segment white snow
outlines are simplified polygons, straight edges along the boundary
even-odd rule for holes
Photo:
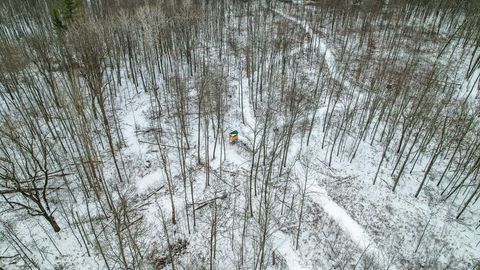
[[[312,201],[320,206],[339,226],[361,250],[365,250],[365,253],[370,255],[374,258],[378,258],[378,254],[382,254],[377,246],[368,234],[365,229],[352,218],[344,208],[339,205],[330,197],[325,189],[319,186],[316,181],[310,181],[310,183],[307,187],[307,192],[308,196]],[[304,179],[305,175],[303,169],[297,161],[294,166],[297,178]],[[315,177],[309,176],[309,178],[317,178]],[[379,261],[380,264],[383,263]]]
[[[137,188],[139,192],[139,193],[143,193],[148,190],[148,189],[156,186],[160,186],[159,183],[162,183],[163,176],[162,175],[162,170],[163,169],[159,168],[158,169],[142,177],[137,180]]]
[[[291,237],[281,231],[277,231],[272,236],[273,240],[276,245],[274,248],[282,255],[285,260],[289,270],[308,270],[311,269],[304,266],[305,263],[294,248],[291,242]]]
[[[472,72],[472,74],[468,80],[466,79],[463,84],[462,83],[461,90],[458,92],[465,96],[469,94],[471,96],[468,96],[469,100],[472,100],[478,97],[480,93],[478,92],[479,90],[480,76],[480,69],[477,69]]]
[[[346,89],[350,89],[351,87],[350,83],[345,79],[340,77],[337,71],[337,66],[334,53],[321,38],[310,26],[307,21],[298,19],[283,12],[277,9],[271,9],[276,13],[289,20],[292,21],[302,27],[311,37],[313,41],[313,46],[318,49],[320,53],[324,55],[326,65],[330,73],[333,77],[342,87]],[[308,47],[307,43],[303,46]]]
[[[356,222],[345,210],[329,197],[326,190],[315,183],[308,187],[308,193],[311,200],[318,204],[350,237],[362,250],[366,250],[366,253],[371,255],[376,258],[380,252],[376,245],[371,239],[363,227]],[[274,8],[273,11],[285,18],[299,25],[312,37],[314,46],[324,55],[326,65],[331,75],[345,88],[351,88],[350,84],[347,80],[339,78],[337,71],[337,66],[334,54],[332,50],[327,45],[314,31],[305,20],[300,20]],[[298,163],[295,163],[295,170],[300,179],[304,179],[302,168],[300,168]],[[295,261],[295,257],[291,260]]]
[[[341,230],[341,234],[347,236],[361,251],[373,258],[380,265],[385,265],[381,256],[391,251],[386,244],[385,235],[378,236],[371,223],[364,221],[368,218],[379,220],[376,215],[364,215],[363,210],[354,207],[369,205],[360,203],[352,197],[359,195],[380,206],[390,206],[390,200],[384,200],[395,196],[396,202],[393,211],[397,220],[408,222],[416,221],[400,211],[405,209],[430,214],[432,207],[423,202],[404,199],[412,193],[401,185],[396,193],[382,194],[382,190],[388,189],[388,182],[381,182],[375,186],[369,186],[357,193],[347,190],[334,190],[335,185],[328,182],[321,173],[322,168],[312,169],[308,175],[306,200],[322,209]],[[132,172],[138,194],[143,195],[154,188],[162,187],[164,180],[164,172],[156,156],[152,155],[152,146],[142,142],[142,131],[148,128],[150,124],[146,115],[150,107],[149,95],[145,93],[137,94],[127,101],[119,117],[126,146],[121,150],[133,160]],[[242,72],[233,76],[230,85],[235,91],[235,99],[231,103],[236,105],[241,98],[238,92],[242,84],[244,122],[242,124],[240,106],[229,111],[225,129],[238,129],[240,141],[249,146],[253,143],[253,132],[258,123],[253,107],[248,98],[248,80]],[[300,245],[298,250],[295,250],[294,233],[286,230],[282,224],[272,224],[276,229],[269,240],[276,254],[282,255],[289,270],[319,269],[309,259],[307,250],[312,247]],[[306,21],[289,15],[278,9],[271,10],[301,27],[310,35],[312,43],[304,43],[304,48],[310,48],[312,44],[325,58],[325,64],[330,74],[343,88],[348,89],[354,87],[338,73],[341,69],[337,63],[334,50],[316,32]],[[358,152],[360,158],[351,163],[336,161],[326,169],[339,172],[331,176],[355,176],[363,178],[360,182],[364,184],[376,172],[372,164],[377,164],[374,146],[362,142]],[[172,201],[162,191],[154,194],[144,213],[149,225],[158,225],[161,219],[159,210],[167,220],[172,212]],[[225,147],[227,163],[235,167],[232,174],[250,171],[251,154],[239,145],[231,145],[227,143]],[[201,173],[193,172],[194,185],[195,193],[195,203],[206,201],[212,197],[209,188],[204,188]],[[173,226],[172,232],[174,235],[179,227],[185,225],[183,214],[189,205],[190,198],[184,198],[176,194],[173,198],[176,213],[181,225]],[[475,70],[473,78],[462,85],[462,92],[467,93],[473,88],[472,99],[478,89],[480,70]],[[78,248],[75,262],[82,261],[82,269],[94,269],[94,258],[85,258],[83,249]],[[303,146],[295,136],[293,137],[288,163],[301,154]],[[299,162],[294,162],[293,169],[298,181],[302,183],[305,179],[305,171]],[[210,162],[213,171],[220,166],[222,146],[216,147],[216,159]],[[458,244],[465,244],[464,238],[474,234],[459,232],[458,226],[450,225],[449,231],[455,231],[462,240],[458,240]],[[319,156],[326,156],[327,149],[320,149],[319,145],[311,144],[307,148]],[[204,245],[205,241],[198,236],[187,236],[192,246],[195,244]],[[197,228],[208,227],[210,221],[200,214]],[[407,224],[396,233],[401,234],[415,229],[411,224]],[[161,235],[164,228],[157,226],[152,229],[152,235]],[[75,245],[75,240],[71,237],[61,242],[65,245]],[[350,201],[346,202],[336,196],[343,191]],[[291,49],[291,55],[297,54],[301,47]],[[210,208],[201,208],[198,213],[206,213]],[[126,84],[125,92],[131,91],[132,85]],[[435,225],[433,221],[428,230],[436,230]],[[324,113],[325,108],[319,108],[319,116]],[[174,172],[179,164],[171,164]],[[234,182],[232,186],[233,193],[237,187]],[[371,195],[366,189],[376,190]],[[403,249],[401,255],[409,256]],[[157,164],[149,165],[156,158]],[[388,229],[383,229],[382,233],[387,234]],[[181,184],[173,188],[182,189]],[[148,166],[141,166],[148,160]],[[388,222],[381,222],[388,228]],[[312,213],[303,213],[306,217]],[[219,253],[224,252],[221,246]],[[306,231],[302,227],[301,234]],[[182,233],[187,230],[182,227]],[[311,141],[315,141],[314,134]],[[236,235],[232,231],[232,238]],[[458,249],[462,252],[466,249]],[[388,269],[396,269],[392,266]]]
[[[148,109],[149,104],[148,97],[145,93],[137,97],[131,104],[128,104],[128,113],[123,117],[122,122],[124,123],[122,133],[127,143],[128,149],[131,149],[137,152],[136,154],[146,153],[148,149],[146,145],[139,142],[137,134],[140,128],[147,124],[147,121],[145,117],[145,113]]]
[[[345,210],[329,197],[325,189],[320,187],[316,184],[314,184],[308,188],[310,198],[316,203],[323,208],[323,209],[350,237],[360,248],[364,250],[367,249],[367,253],[372,253],[372,255],[379,254],[378,249],[375,244],[362,226],[357,223]]]

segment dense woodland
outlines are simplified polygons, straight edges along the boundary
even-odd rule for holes
[[[402,252],[406,241],[379,245],[380,255],[352,245],[349,240],[311,199],[309,189],[320,172],[332,171],[321,179],[327,187],[344,182],[387,194],[394,204],[403,193],[412,204],[426,202],[429,206],[450,209],[448,222],[472,230],[480,243],[480,88],[480,1],[409,0],[304,1],[166,0],[3,0],[0,7],[0,269],[80,269],[81,258],[91,258],[92,267],[85,260],[85,269],[288,269],[288,259],[275,248],[279,231],[290,238],[294,249],[299,251],[316,241],[319,255],[309,253],[310,269],[472,269],[479,266],[480,258],[449,256],[448,248],[437,251],[436,257],[415,257]],[[406,221],[404,231],[413,230],[415,254],[429,251],[431,245],[447,247],[450,239],[428,240],[430,217],[414,220],[416,230]],[[367,158],[373,160],[365,176],[333,174],[334,170],[353,170]],[[365,216],[356,203],[348,203],[351,194],[341,190],[344,209]],[[143,177],[157,170],[159,175],[155,185],[139,190]],[[231,146],[227,136],[229,129],[240,129],[240,142]],[[404,232],[388,227],[374,238],[397,233],[400,239]],[[387,212],[381,202],[369,211]]]

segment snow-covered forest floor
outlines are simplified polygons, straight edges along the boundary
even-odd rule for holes
[[[479,41],[477,5],[444,6],[435,4],[373,2],[335,4],[319,1],[315,3],[268,1],[161,1],[155,4],[125,3],[62,0],[48,6],[2,4],[2,15],[17,14],[1,24],[0,111],[0,269],[475,269],[480,267],[480,210]],[[231,130],[239,131],[239,142],[230,144],[228,135]],[[40,12],[44,9],[59,11],[59,21],[55,23],[55,12]]]

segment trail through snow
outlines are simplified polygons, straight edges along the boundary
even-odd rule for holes
[[[350,236],[351,240],[357,244],[360,248],[377,260],[380,264],[382,263],[379,259],[382,252],[372,240],[364,228],[353,219],[344,208],[339,205],[328,195],[327,191],[316,183],[313,183],[308,189],[309,198],[323,208],[324,211],[339,225],[342,230]],[[316,34],[312,27],[310,27],[307,21],[298,19],[283,12],[277,9],[270,9],[273,11],[283,17],[299,25],[311,36],[314,47],[318,49],[325,56],[325,63],[332,77],[344,88],[350,89],[352,86],[348,81],[339,77],[338,70],[334,54],[332,50],[328,48],[327,44],[323,42],[320,36]],[[296,163],[295,168],[297,175],[300,179],[304,178],[304,171],[300,164]],[[390,267],[390,269],[395,269],[394,267]],[[290,268],[294,269],[298,268]]]
[[[308,196],[312,201],[320,206],[329,215],[360,249],[365,250],[366,254],[378,259],[381,251],[373,241],[364,228],[353,219],[344,208],[337,204],[328,194],[326,190],[315,182],[308,187]],[[331,75],[340,84],[345,88],[353,87],[349,82],[340,78],[334,54],[309,25],[305,20],[301,20],[286,14],[279,10],[272,9],[272,11],[291,21],[299,25],[312,37],[313,45],[324,55],[326,65]],[[283,232],[277,231],[272,236],[275,250],[282,255],[289,269],[294,270],[299,270],[310,269],[307,264],[298,253],[291,242],[291,237]],[[255,124],[256,120],[254,116],[253,109],[246,98],[249,93],[244,93],[243,98],[246,105],[244,109],[245,123],[247,128],[244,127],[241,131],[244,137],[249,137],[252,128]],[[303,168],[298,163],[294,165],[297,176],[301,179],[305,177]],[[241,155],[235,155],[236,163],[242,166],[248,163]],[[246,85],[246,79],[241,78],[243,84]],[[234,82],[233,85],[238,87],[239,82]],[[391,266],[390,269],[395,269]]]
[[[271,10],[276,13],[288,20],[292,21],[302,27],[311,37],[313,42],[313,46],[319,50],[324,55],[325,59],[325,63],[330,73],[335,80],[344,88],[352,88],[350,82],[339,77],[337,70],[337,66],[335,58],[334,53],[327,45],[325,42],[323,42],[320,36],[316,34],[314,30],[309,25],[307,21],[298,19],[283,12],[279,10],[271,8]],[[308,44],[305,44],[306,47]]]
[[[307,188],[308,192],[307,193],[308,197],[315,203],[319,205],[338,225],[362,251],[378,260],[379,256],[383,254],[374,242],[362,226],[353,219],[344,208],[337,204],[328,194],[325,188],[319,186],[317,182],[310,181],[310,185]],[[295,172],[298,178],[301,179],[305,178],[304,170],[298,162],[294,166]],[[378,261],[379,265],[383,262]],[[392,266],[390,269],[394,269]]]
[[[291,242],[293,238],[279,230],[272,234],[272,239],[274,244],[274,248],[285,260],[285,262],[290,270],[309,270],[310,268],[305,267],[306,263],[297,252]],[[249,103],[248,96],[247,87],[244,87],[243,90],[243,101],[245,105],[244,112],[245,123],[241,129],[241,137],[244,137],[253,142],[253,129],[257,123],[254,114],[252,105]],[[250,168],[248,166],[249,162],[242,154],[238,153],[237,154],[238,148],[234,147],[227,147],[229,160],[235,162],[238,166],[243,167],[247,170]],[[249,83],[246,78],[241,78],[243,85],[245,86]],[[239,87],[239,81],[233,81],[231,86]],[[239,123],[239,129],[242,124]]]
[[[328,215],[341,227],[343,231],[347,232],[352,240],[362,249],[367,249],[367,252],[373,253],[372,252],[378,253],[378,249],[370,238],[370,236],[365,232],[364,228],[351,218],[344,208],[340,206],[334,201],[331,198],[327,193],[325,189],[321,187],[316,184],[309,187],[309,197],[316,203],[321,206]]]
[[[276,251],[280,253],[284,258],[289,270],[307,270],[310,269],[303,266],[304,263],[301,257],[298,255],[291,242],[291,237],[280,231],[278,231],[273,234],[273,239],[276,244]]]
[[[145,115],[148,110],[149,103],[147,94],[142,93],[134,100],[128,100],[126,107],[128,111],[122,118],[123,127],[122,132],[128,147],[128,151],[137,158],[146,158],[149,151],[148,145],[140,141],[137,135],[139,131],[146,128],[145,124],[148,122]],[[137,176],[138,179],[134,179],[139,193],[144,193],[150,188],[154,187],[160,183],[163,178],[162,174],[162,170],[159,168],[144,175]]]

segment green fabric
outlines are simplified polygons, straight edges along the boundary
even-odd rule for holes
[[[236,130],[234,130],[230,132],[230,135],[238,135],[238,131]]]

